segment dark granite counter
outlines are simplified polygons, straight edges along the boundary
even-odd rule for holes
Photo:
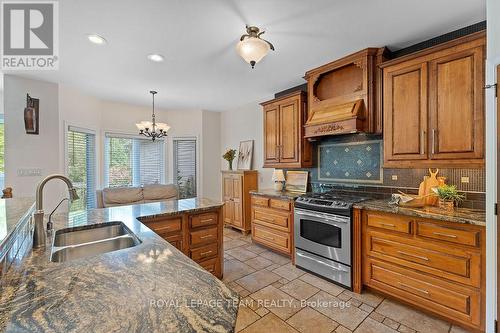
[[[486,218],[485,211],[462,208],[457,208],[452,212],[448,212],[436,207],[429,206],[421,208],[416,208],[400,207],[396,205],[392,205],[388,204],[388,200],[369,200],[367,201],[361,202],[354,205],[354,208],[378,211],[405,215],[439,220],[452,222],[485,226],[486,224]]]
[[[55,220],[55,229],[115,221],[122,221],[143,242],[135,247],[61,263],[50,263],[50,246],[30,251],[22,262],[15,265],[2,277],[0,288],[0,331],[15,332],[171,332],[233,332],[240,298],[223,283],[142,224],[137,218],[148,216],[171,215],[180,212],[197,212],[220,207],[221,203],[203,199],[184,200],[100,209],[58,215]]]
[[[292,192],[288,191],[279,191],[272,189],[262,189],[260,190],[250,191],[250,194],[255,195],[260,195],[270,197],[274,197],[280,199],[290,200],[294,200],[298,197],[305,194],[305,193]]]

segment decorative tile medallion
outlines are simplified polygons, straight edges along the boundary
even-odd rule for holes
[[[372,141],[352,142],[342,143],[320,144],[318,147],[318,180],[327,181],[371,183],[383,184],[382,153],[382,140],[374,140]]]

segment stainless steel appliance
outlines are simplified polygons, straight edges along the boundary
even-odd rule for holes
[[[351,269],[352,251],[351,247],[352,241],[352,204],[368,199],[367,198],[349,195],[342,195],[332,191],[325,193],[315,193],[307,194],[298,198],[295,203],[294,218],[294,230],[296,262],[297,266],[312,272],[350,289],[352,288],[352,273]]]

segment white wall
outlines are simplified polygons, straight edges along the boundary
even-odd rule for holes
[[[221,152],[221,117],[219,112],[202,111],[202,139],[201,161],[203,161],[202,175],[203,183],[203,191],[202,196],[216,200],[221,200],[221,186],[220,163],[222,153]]]
[[[496,275],[498,262],[496,256],[497,241],[496,237],[497,233],[497,218],[494,213],[494,205],[497,201],[496,192],[497,176],[496,172],[497,164],[497,154],[496,139],[497,135],[496,102],[493,89],[486,89],[486,96],[486,194],[487,224],[486,229],[487,235],[486,243],[487,247],[486,252],[486,268],[487,272],[486,285],[486,332],[494,332],[494,321],[496,317],[496,310],[498,301],[496,298],[496,288],[500,287],[496,285],[497,279]],[[498,81],[500,78],[496,78],[496,67],[500,62],[500,1],[496,0],[487,0],[487,67],[486,80],[487,84],[491,84]]]
[[[266,168],[262,168],[263,164],[263,115],[261,106],[257,102],[243,106],[235,110],[221,113],[221,155],[228,148],[238,149],[240,141],[250,140],[254,140],[253,168],[259,171],[259,188],[273,188],[273,183],[271,180],[273,169]],[[222,169],[227,169],[227,162],[221,158],[221,163]]]
[[[5,160],[6,180],[5,185],[13,187],[13,196],[34,196],[36,185],[42,178],[50,174],[60,172],[60,144],[59,135],[60,131],[58,93],[58,88],[57,84],[40,81],[25,79],[11,75],[4,75],[4,82],[5,141]],[[24,109],[26,105],[26,96],[27,92],[34,98],[39,98],[40,126],[39,135],[26,135],[24,127]],[[44,207],[53,207],[64,194],[62,185],[54,182],[46,186]],[[20,177],[17,173],[19,169],[37,169],[41,169],[42,175],[38,177]]]

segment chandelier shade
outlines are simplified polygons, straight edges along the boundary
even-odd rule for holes
[[[236,50],[239,55],[248,63],[254,68],[256,63],[260,62],[269,52],[270,50],[274,50],[274,46],[269,42],[265,40],[260,37],[265,31],[260,32],[259,28],[246,26],[247,34],[241,36],[240,40],[236,46]]]

